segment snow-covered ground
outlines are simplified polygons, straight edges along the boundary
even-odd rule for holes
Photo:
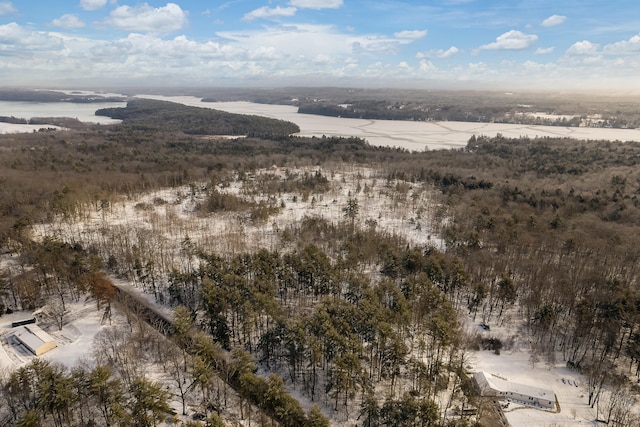
[[[332,188],[326,193],[312,194],[305,200],[299,195],[281,194],[285,206],[280,213],[260,224],[255,224],[236,214],[201,215],[194,211],[195,204],[205,195],[193,187],[158,191],[113,203],[108,210],[93,212],[78,222],[49,224],[38,227],[38,234],[58,234],[62,239],[81,242],[98,241],[106,232],[129,232],[133,244],[141,244],[134,239],[149,239],[150,234],[141,232],[153,230],[163,237],[154,242],[155,249],[174,253],[171,259],[184,263],[184,256],[179,254],[181,242],[187,235],[192,242],[210,251],[233,252],[263,247],[273,249],[281,247],[280,232],[306,216],[320,217],[332,222],[345,221],[343,209],[349,198],[355,197],[359,204],[358,222],[362,227],[368,221],[375,221],[377,229],[405,236],[412,244],[442,246],[442,242],[436,238],[434,216],[447,216],[430,188],[414,185],[403,195],[398,190],[398,182],[389,182],[376,177],[373,169],[351,168],[346,170],[319,170],[331,180]],[[485,371],[515,382],[553,389],[558,399],[560,411],[555,413],[511,403],[504,413],[512,426],[581,425],[593,424],[596,412],[588,406],[584,388],[585,379],[579,374],[566,368],[562,359],[550,364],[542,360],[532,364],[530,345],[519,330],[517,321],[504,322],[506,326],[491,325],[491,331],[485,331],[468,319],[464,321],[469,332],[497,338],[514,344],[497,355],[490,351],[471,351],[467,368],[472,372]],[[63,344],[58,348],[45,357],[70,365],[81,359],[91,347],[92,338],[100,328],[101,314],[90,304],[74,308],[70,317],[74,319],[59,332],[51,332]],[[238,179],[219,189],[237,195],[244,195],[245,184]],[[256,173],[276,174],[314,172],[320,169],[288,170],[274,168]],[[0,354],[6,363],[13,360]],[[13,350],[5,346],[4,353]]]
[[[485,371],[515,382],[554,390],[559,404],[560,412],[545,411],[511,402],[504,411],[506,418],[512,426],[576,426],[595,425],[595,410],[588,406],[584,388],[585,380],[582,375],[565,367],[562,361],[551,364],[541,360],[532,365],[530,349],[521,339],[516,338],[513,347],[502,351],[500,356],[489,350],[472,351],[467,363],[471,371]],[[60,331],[54,324],[46,329],[56,340],[58,347],[42,356],[44,359],[60,363],[71,368],[90,356],[96,334],[111,324],[107,321],[103,322],[103,310],[97,310],[94,300],[68,304],[67,324]],[[35,357],[9,339],[11,322],[29,317],[32,313],[20,312],[0,317],[0,368],[5,369],[14,369],[27,363]],[[515,327],[507,328],[491,325],[491,331],[483,331],[468,320],[468,330],[507,341],[514,336]],[[124,317],[114,312],[111,325],[124,324]],[[159,380],[162,374],[151,372]],[[349,425],[337,421],[336,425]],[[304,396],[298,396],[299,400],[304,401]]]
[[[515,383],[554,390],[559,407],[555,411],[545,410],[517,403],[512,401],[503,411],[507,420],[513,427],[578,426],[595,425],[596,411],[589,406],[585,387],[586,381],[583,375],[566,367],[566,363],[558,353],[554,362],[547,362],[543,356],[532,357],[531,345],[519,328],[520,321],[507,322],[503,325],[490,324],[490,330],[484,330],[476,323],[466,316],[463,318],[467,333],[472,335],[479,334],[486,338],[497,338],[509,345],[497,354],[493,351],[487,350],[472,351],[468,360],[468,368],[473,372],[483,371]]]
[[[82,300],[76,303],[67,303],[68,314],[64,317],[66,322],[61,331],[55,324],[41,324],[39,325],[55,339],[58,347],[39,357],[48,360],[58,362],[68,367],[76,366],[81,360],[89,357],[95,335],[110,324],[102,322],[103,311],[98,311],[94,300]],[[32,317],[33,313],[24,311],[0,316],[0,367],[7,369],[14,369],[30,362],[35,356],[12,339],[12,322]],[[111,321],[121,321],[115,313]]]
[[[526,348],[517,348],[509,351],[502,351],[499,356],[488,350],[480,351],[473,355],[470,362],[474,370],[487,372],[497,375],[513,382],[544,388],[551,388],[555,393],[559,404],[560,412],[547,411],[511,402],[503,411],[510,424],[515,427],[522,426],[549,426],[553,425],[562,426],[587,425],[595,421],[595,410],[589,407],[585,393],[583,376],[567,368],[564,363],[560,362],[549,365],[540,361],[534,368],[530,361],[530,351]]]
[[[48,129],[55,129],[59,130],[63,128],[51,125],[36,125],[18,124],[14,124],[10,123],[0,122],[0,134],[21,133],[28,133],[37,131],[43,128]]]
[[[407,185],[406,193],[398,192],[395,181],[389,182],[376,176],[373,169],[352,167],[347,170],[311,168],[299,169],[272,168],[258,173],[283,176],[287,173],[314,173],[318,170],[331,181],[332,188],[325,193],[309,194],[307,200],[300,194],[281,194],[278,204],[284,206],[279,213],[262,222],[249,221],[246,217],[235,212],[210,215],[204,215],[195,211],[195,205],[206,197],[201,186],[191,186],[157,191],[112,203],[108,210],[94,211],[80,221],[61,221],[55,224],[44,224],[36,226],[37,235],[54,235],[67,242],[94,243],[110,233],[126,233],[131,242],[143,248],[153,243],[156,251],[161,251],[174,260],[180,261],[181,242],[187,237],[196,245],[212,252],[233,253],[261,248],[274,250],[282,247],[281,232],[307,217],[321,218],[333,223],[345,220],[343,209],[349,198],[356,198],[359,208],[356,223],[364,228],[369,224],[377,229],[406,237],[413,245],[443,247],[441,239],[437,238],[435,217],[444,215],[446,208],[438,204],[432,188],[418,184]],[[234,181],[218,190],[242,196],[244,185],[242,181]],[[257,195],[256,201],[265,200],[266,196]],[[136,241],[145,238],[145,242]]]
[[[94,300],[83,300],[79,302],[66,304],[68,311],[65,319],[66,323],[61,330],[55,325],[46,325],[46,321],[40,324],[55,340],[57,344],[56,348],[38,357],[70,368],[81,365],[91,369],[95,364],[93,354],[96,350],[94,344],[96,335],[107,328],[128,328],[126,317],[115,309],[112,312],[111,319],[103,319],[104,309],[98,310]],[[9,372],[29,363],[36,357],[12,337],[11,323],[28,318],[34,313],[28,312],[17,312],[11,314],[0,316],[0,373]],[[145,376],[154,381],[161,382],[173,395],[169,402],[170,406],[180,415],[182,411],[182,404],[173,378],[160,366],[146,364],[144,368]],[[233,418],[238,424],[233,425],[244,425],[239,416],[233,405],[238,405],[238,398],[232,390],[227,388],[230,404],[227,416]],[[198,412],[198,403],[195,396],[188,399],[187,410],[188,416],[178,415],[179,420],[186,422],[193,413]],[[162,423],[161,426],[175,425],[171,423]],[[219,387],[224,387],[219,380]]]

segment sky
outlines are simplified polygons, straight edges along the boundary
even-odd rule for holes
[[[640,94],[640,4],[635,0],[598,1],[584,0],[433,0],[429,1],[289,0],[184,0],[139,2],[135,0],[0,0],[0,86],[55,87],[170,86],[210,87],[335,86],[432,89],[601,91]]]

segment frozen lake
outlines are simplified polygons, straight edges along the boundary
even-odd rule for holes
[[[386,120],[351,119],[303,114],[298,114],[295,106],[276,105],[245,102],[202,102],[200,98],[189,96],[168,96],[138,95],[138,97],[170,101],[187,105],[221,110],[234,113],[252,114],[290,121],[300,126],[300,136],[353,136],[363,138],[373,145],[399,147],[414,151],[421,151],[433,149],[464,147],[472,135],[495,136],[499,133],[508,138],[529,137],[567,137],[585,140],[640,141],[640,129],[616,129],[481,123],[445,121],[441,122],[421,122]],[[118,122],[106,117],[95,116],[95,111],[100,108],[123,107],[126,103],[93,103],[89,104],[59,103],[12,102],[0,101],[0,116],[12,116],[21,118],[61,116],[76,118],[81,121],[106,124]],[[29,132],[42,126],[0,124],[0,133],[15,132]]]
[[[252,114],[290,121],[300,126],[300,136],[353,136],[365,139],[372,145],[401,147],[413,151],[447,148],[459,148],[465,146],[472,135],[495,136],[499,133],[508,138],[529,137],[567,137],[586,140],[640,141],[640,129],[616,129],[526,125],[445,121],[439,122],[422,122],[387,120],[375,120],[340,118],[297,113],[297,107],[246,102],[202,102],[199,98],[187,96],[156,96],[142,95],[141,97],[182,103],[188,105],[221,110],[234,113]]]
[[[120,122],[110,118],[95,115],[95,111],[102,108],[122,107],[127,106],[125,102],[76,103],[64,102],[32,102],[10,101],[0,101],[0,116],[30,119],[36,117],[66,117],[75,118],[83,122],[90,123],[111,124]],[[0,133],[30,132],[35,129],[54,126],[36,125],[18,125],[0,122]]]

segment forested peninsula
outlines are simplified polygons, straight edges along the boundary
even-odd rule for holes
[[[96,115],[105,116],[121,120],[126,124],[178,130],[186,134],[200,135],[271,136],[284,136],[299,132],[299,127],[291,122],[263,117],[229,113],[221,111],[204,108],[186,106],[170,102],[147,99],[130,100],[125,108],[109,108],[96,110]]]

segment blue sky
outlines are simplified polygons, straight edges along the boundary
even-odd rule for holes
[[[186,0],[137,2],[133,0],[0,0],[0,86],[111,86],[115,85],[216,86],[309,86],[408,87],[413,88],[613,91],[640,94],[640,4],[635,0],[610,1],[542,0],[501,1],[491,0],[374,1],[340,0]]]

